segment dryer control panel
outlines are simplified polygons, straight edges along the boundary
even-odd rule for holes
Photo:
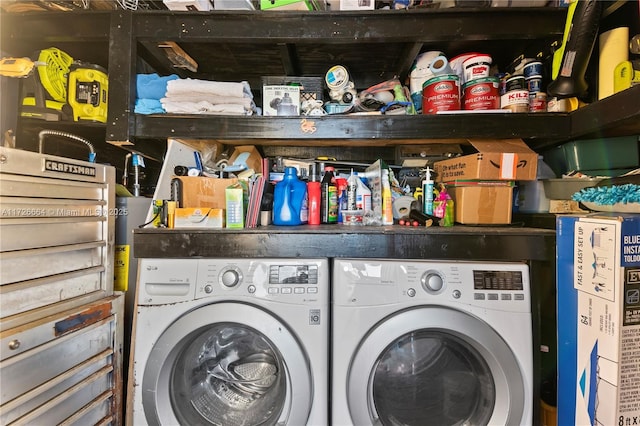
[[[530,312],[530,287],[528,266],[523,263],[489,262],[411,260],[407,261],[383,259],[336,259],[334,265],[334,291],[333,295],[334,303],[352,306],[367,306],[386,305],[394,303],[455,304],[475,305],[484,309],[493,309],[517,312]]]

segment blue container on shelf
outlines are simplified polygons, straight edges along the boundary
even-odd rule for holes
[[[273,225],[301,225],[308,223],[308,206],[307,187],[306,183],[298,179],[296,167],[286,167],[283,179],[275,185],[274,192]]]

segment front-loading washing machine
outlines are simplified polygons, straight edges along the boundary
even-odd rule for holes
[[[140,259],[132,353],[133,375],[128,387],[133,402],[127,410],[127,420],[135,425],[293,425],[326,425],[328,421],[329,272],[327,259]]]
[[[473,262],[365,259],[335,259],[333,267],[332,294],[332,424],[336,426],[357,425],[530,425],[533,420],[533,355],[531,302],[528,266],[523,263],[477,263]]]

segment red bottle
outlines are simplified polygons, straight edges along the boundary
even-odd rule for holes
[[[307,183],[308,203],[308,224],[313,225],[319,225],[321,222],[321,183],[316,180],[312,180]]]

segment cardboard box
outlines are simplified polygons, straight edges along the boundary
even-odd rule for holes
[[[557,417],[558,425],[632,425],[640,420],[640,215],[633,214],[560,215],[557,220],[557,264],[558,404]]]
[[[174,224],[174,228],[224,228],[224,210],[217,208],[208,208],[177,208],[175,211]]]
[[[179,191],[180,208],[191,208],[206,207],[222,209],[226,208],[225,194],[225,190],[228,186],[237,182],[236,178],[224,179],[196,176],[180,176],[173,179],[180,181],[178,193]]]
[[[263,87],[263,116],[296,116],[300,115],[300,86],[280,85],[268,85]]]
[[[476,153],[440,161],[434,163],[434,169],[437,175],[436,181],[445,182],[457,179],[506,180],[536,180],[538,155],[532,150],[520,139],[498,140],[481,140],[471,139],[470,144],[478,151]]]
[[[256,147],[252,145],[247,145],[245,146],[236,146],[228,162],[229,166],[244,164],[250,169],[254,170],[255,173],[260,174],[262,173],[262,161],[263,159],[260,153]],[[242,169],[234,170],[234,172],[241,170]],[[232,167],[227,170],[231,171]]]
[[[246,201],[245,191],[241,181],[229,186],[225,189],[226,207],[226,228],[244,228],[244,222],[246,207],[245,199]]]
[[[513,194],[513,187],[501,185],[500,186],[478,185],[472,186],[461,186],[447,187],[447,191],[454,201],[455,216],[454,220],[459,223],[466,224],[510,224],[512,216]]]

